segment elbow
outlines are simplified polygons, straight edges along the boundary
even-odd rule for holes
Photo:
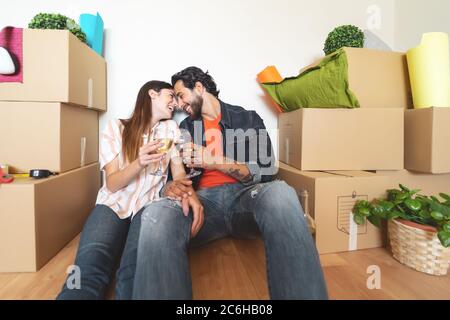
[[[106,186],[107,190],[111,193],[116,193],[114,192],[118,191],[118,188],[113,184],[115,183],[112,183],[110,178],[107,178],[106,181]]]

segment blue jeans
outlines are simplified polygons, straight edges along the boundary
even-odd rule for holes
[[[261,235],[265,246],[269,290],[271,299],[327,299],[327,291],[317,251],[310,233],[295,191],[283,181],[276,181],[248,186],[240,184],[229,184],[209,189],[200,189],[197,193],[204,206],[205,218],[204,224],[197,236],[190,241],[190,228],[192,221],[192,215],[185,217],[178,202],[167,199],[152,203],[143,211],[139,241],[136,273],[133,291],[133,299],[192,299],[192,291],[188,260],[188,244],[196,246],[227,236],[242,238],[251,238]]]
[[[85,224],[81,236],[74,265],[79,267],[81,276],[80,279],[81,289],[69,289],[66,282],[57,298],[59,300],[91,300],[104,299],[105,292],[112,279],[120,260],[120,265],[116,275],[116,286],[115,299],[131,299],[137,255],[137,250],[141,220],[141,214],[144,209],[140,210],[133,219],[120,219],[114,211],[105,205],[96,205]],[[69,274],[68,281],[71,276]]]

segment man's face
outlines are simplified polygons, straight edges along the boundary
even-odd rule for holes
[[[201,114],[203,102],[203,98],[194,90],[185,87],[183,82],[179,79],[175,84],[174,89],[176,94],[178,98],[178,103],[181,108],[187,113],[188,113],[191,119],[197,119]]]

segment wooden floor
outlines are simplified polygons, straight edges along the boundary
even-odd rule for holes
[[[450,299],[450,275],[439,277],[427,275],[410,269],[394,260],[386,249],[381,248],[337,254],[322,255],[321,260],[329,292],[330,299]],[[194,299],[269,299],[267,288],[264,251],[262,240],[240,240],[222,239],[202,248],[191,250],[190,255]],[[0,299],[54,299],[58,293],[66,277],[66,268],[73,262],[79,238],[77,237],[62,250],[59,254],[37,273],[0,274]],[[381,270],[381,289],[369,290],[366,285],[369,275],[366,268],[371,265],[378,265]]]

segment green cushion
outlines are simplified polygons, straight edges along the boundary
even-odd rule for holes
[[[301,108],[352,108],[359,107],[359,103],[356,97],[350,90],[348,80],[348,66],[346,53],[342,48],[324,58],[319,64],[304,71],[296,77],[285,78],[281,83],[263,83],[262,86],[268,93],[280,106],[286,112],[295,110]]]

